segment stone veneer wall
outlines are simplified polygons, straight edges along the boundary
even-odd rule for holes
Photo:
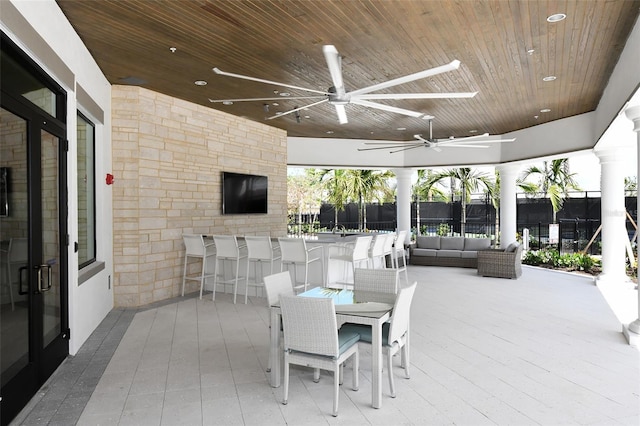
[[[287,220],[287,143],[285,131],[137,87],[112,86],[112,107],[113,197],[114,298],[116,307],[139,306],[177,296],[181,289],[184,248],[181,233],[188,233],[285,236]],[[221,174],[223,170],[268,176],[268,215],[221,215]],[[191,281],[186,291],[199,290],[198,282]],[[201,266],[193,264],[193,272]]]

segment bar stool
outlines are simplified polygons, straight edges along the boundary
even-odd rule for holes
[[[403,230],[397,232],[397,237],[394,244],[394,251],[392,257],[393,263],[392,267],[396,268],[400,272],[404,272],[406,283],[409,284],[406,259],[405,240],[408,232],[407,230]],[[404,264],[401,267],[398,263],[401,258]]]
[[[385,243],[383,248],[384,262],[384,267],[391,268],[395,268],[394,264],[395,265],[393,257],[394,255],[394,244],[396,240],[396,233],[390,233],[386,235]],[[388,263],[387,261],[388,258]]]
[[[185,255],[181,295],[184,296],[185,284],[186,280],[191,280],[200,281],[200,300],[202,296],[205,279],[215,276],[215,271],[211,274],[207,274],[207,260],[216,255],[215,246],[213,242],[205,242],[204,237],[199,234],[183,234],[183,239],[186,250]],[[187,272],[188,257],[201,259],[202,263],[201,271],[199,276],[188,276]]]
[[[233,303],[236,303],[238,280],[245,277],[240,277],[239,270],[241,260],[248,256],[241,254],[240,249],[246,246],[239,246],[235,235],[215,235],[213,237],[216,249],[216,273],[214,277],[213,298],[215,302],[215,293],[218,280],[220,268],[219,267],[219,262],[222,261],[224,266],[224,261],[235,262],[235,274],[229,279],[224,279],[224,269],[223,272],[223,279],[219,282],[223,284],[233,283],[234,287],[233,294]]]
[[[248,293],[250,270],[251,263],[254,263],[254,286],[259,287],[264,281],[264,269],[265,263],[269,265],[269,275],[273,274],[273,265],[274,261],[280,259],[280,255],[275,254],[280,251],[279,246],[273,247],[271,238],[267,236],[244,236],[248,254],[245,285],[245,304],[247,304],[248,298]],[[260,265],[260,280],[258,280],[258,265]]]
[[[344,263],[345,271],[343,275],[344,280],[340,283],[352,285],[353,283],[348,281],[345,276],[347,275],[346,270],[350,266],[352,273],[356,268],[361,266],[363,262],[368,265],[369,261],[369,252],[373,236],[358,236],[354,242],[347,245],[332,247],[334,249],[334,253],[329,252],[328,263],[328,267],[331,268],[331,262],[332,260]],[[327,278],[327,285],[329,284]]]
[[[384,250],[387,239],[387,234],[376,234],[373,238],[369,251],[369,268],[385,268],[385,255]]]
[[[295,291],[301,290],[306,291],[308,287],[308,273],[309,265],[316,261],[320,260],[322,264],[321,269],[321,282],[324,282],[324,253],[323,246],[317,246],[308,248],[304,239],[300,238],[294,238],[282,237],[278,239],[281,252],[281,273],[287,266],[287,271],[292,265],[294,275],[293,284]],[[297,280],[297,266],[304,266],[304,280],[301,284]],[[319,250],[319,257],[310,258],[310,253]]]

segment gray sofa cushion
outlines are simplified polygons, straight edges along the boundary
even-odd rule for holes
[[[437,250],[437,254],[436,257],[443,257],[460,258],[461,256],[462,251],[460,250],[455,250],[439,249],[441,250]]]
[[[412,252],[412,256],[434,257],[436,257],[436,252],[437,254],[438,250],[432,249],[428,249],[414,248]]]
[[[416,239],[417,248],[422,249],[433,249],[437,250],[441,248],[440,243],[441,238],[438,236],[418,236]]]
[[[440,239],[440,249],[445,250],[458,250],[462,251],[464,248],[464,237],[444,237]]]
[[[465,238],[464,243],[464,251],[473,251],[489,249],[491,245],[491,240],[488,238]]]
[[[517,248],[519,245],[520,244],[516,242],[512,242],[514,243],[509,244],[505,250],[505,252],[515,252]]]
[[[466,250],[461,252],[461,258],[471,258],[469,259],[477,258],[477,251],[474,251]]]

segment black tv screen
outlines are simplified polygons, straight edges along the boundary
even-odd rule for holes
[[[263,176],[228,172],[223,172],[222,177],[223,184],[222,187],[222,214],[248,214],[267,213],[267,198],[268,180],[267,176]]]

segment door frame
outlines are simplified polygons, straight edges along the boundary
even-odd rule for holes
[[[3,108],[25,120],[27,124],[27,159],[28,227],[29,249],[28,282],[29,286],[28,307],[29,357],[28,364],[2,387],[2,396],[0,416],[0,423],[4,425],[14,418],[52,374],[68,355],[70,334],[68,296],[69,292],[68,253],[69,240],[68,227],[68,196],[67,173],[68,142],[66,135],[66,92],[2,33],[2,51],[17,61],[30,72],[31,76],[37,79],[56,94],[56,109],[61,117],[53,117],[24,98],[11,92],[9,87],[0,87],[1,98],[0,103]],[[42,242],[43,221],[40,198],[41,190],[41,156],[42,130],[58,139],[57,156],[58,199],[59,263],[59,274],[60,332],[45,348],[43,343],[44,295],[37,291],[37,273],[34,263],[43,259]]]

